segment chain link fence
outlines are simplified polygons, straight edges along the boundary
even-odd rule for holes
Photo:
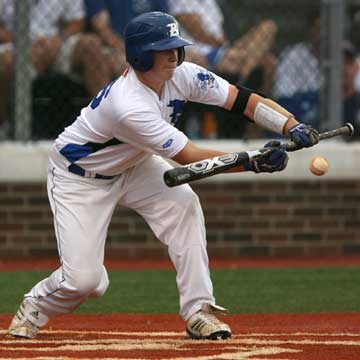
[[[187,48],[187,59],[205,66],[235,84],[246,86],[277,101],[295,114],[299,121],[311,124],[323,131],[350,121],[359,130],[359,105],[360,79],[357,68],[358,47],[360,43],[357,29],[360,23],[360,2],[352,0],[304,0],[300,1],[282,0],[163,0],[103,1],[109,8],[99,12],[99,2],[88,0],[36,0],[0,0],[0,140],[27,140],[54,139],[67,126],[73,122],[80,111],[100,89],[120,74],[124,67],[124,53],[121,40],[124,25],[131,17],[143,12],[155,10],[169,11],[179,20],[184,36],[194,39],[196,46]],[[189,103],[185,108],[178,126],[192,139],[219,138],[223,139],[273,137],[247,121],[220,109],[204,105]],[[114,37],[104,37],[104,26],[112,30]]]

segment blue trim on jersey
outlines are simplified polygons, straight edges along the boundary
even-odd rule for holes
[[[182,113],[184,108],[185,102],[184,100],[174,99],[175,100],[170,100],[169,104],[166,106],[174,108],[173,109],[173,111],[170,115],[171,119],[171,124],[176,125],[177,121],[178,121],[180,116]]]
[[[124,143],[115,138],[114,138],[104,143],[95,143],[89,142],[85,144],[68,144],[61,149],[60,152],[66,159],[72,163],[74,163],[82,158],[86,157],[92,154],[109,146],[115,146]]]
[[[72,163],[73,163],[82,158],[86,157],[92,153],[93,153],[92,148],[88,146],[84,145],[74,144],[68,144],[60,150],[60,152],[66,159]]]

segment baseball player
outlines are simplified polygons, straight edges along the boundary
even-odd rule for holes
[[[237,88],[218,76],[195,64],[184,62],[184,47],[191,44],[180,36],[176,20],[170,15],[160,12],[149,12],[130,20],[125,32],[126,58],[131,67],[119,78],[103,89],[80,114],[74,123],[65,129],[55,142],[51,152],[48,174],[48,195],[54,218],[54,225],[61,266],[48,277],[37,284],[26,294],[8,330],[12,336],[34,338],[40,328],[48,322],[49,317],[74,311],[89,297],[101,297],[110,284],[104,264],[104,249],[108,226],[117,203],[135,210],[144,218],[160,241],[167,245],[169,254],[177,273],[176,280],[180,298],[180,315],[184,319],[188,337],[198,339],[225,339],[231,336],[231,328],[216,317],[217,313],[227,313],[226,309],[215,304],[209,271],[203,213],[197,196],[188,185],[170,188],[164,184],[163,173],[172,167],[163,157],[184,164],[223,154],[219,151],[199,148],[174,126],[187,100],[220,106],[236,113],[243,114],[260,126],[289,136],[300,145],[308,148],[318,142],[317,131],[296,121],[290,113],[273,102],[244,88]],[[238,167],[236,171],[274,172],[285,169],[288,157],[280,145],[278,150],[267,158],[245,167]]]

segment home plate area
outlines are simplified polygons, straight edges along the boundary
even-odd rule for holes
[[[6,336],[6,324],[11,318],[10,314],[0,317],[1,324],[0,337],[0,359],[137,359],[153,359],[242,360],[270,359],[275,360],[343,360],[360,358],[360,314],[299,314],[235,315],[226,318],[233,331],[233,338],[223,341],[186,340],[182,321],[175,315],[135,315],[127,314],[91,315],[78,314],[64,316],[53,319],[49,325],[41,331],[35,340],[17,339]]]

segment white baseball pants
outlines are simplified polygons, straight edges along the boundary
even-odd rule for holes
[[[177,273],[176,279],[180,298],[180,315],[185,320],[198,310],[204,302],[215,303],[212,284],[209,272],[204,221],[202,210],[197,196],[188,185],[170,188],[164,184],[163,173],[172,166],[158,156],[152,156],[115,179],[107,180],[81,177],[53,166],[49,166],[48,181],[48,193],[52,211],[54,215],[54,225],[61,266],[48,277],[37,284],[25,295],[33,306],[41,312],[45,317],[72,312],[90,296],[98,297],[104,294],[109,284],[109,280],[104,265],[104,248],[108,229],[115,207],[119,204],[133,209],[143,217],[159,240],[168,246],[168,251]],[[44,325],[45,321],[41,321],[38,326]]]

